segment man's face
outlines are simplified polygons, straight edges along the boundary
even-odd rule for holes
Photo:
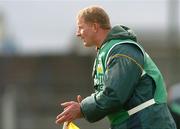
[[[78,20],[77,18],[77,28],[76,35],[81,38],[81,39],[83,42],[84,46],[89,47],[94,46],[95,44],[94,40],[95,38],[95,31],[93,25],[94,24],[86,23],[83,18],[79,18]]]

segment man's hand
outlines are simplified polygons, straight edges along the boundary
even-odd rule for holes
[[[72,101],[63,103],[60,105],[64,107],[64,111],[57,116],[56,119],[56,124],[60,124],[67,121],[70,122],[78,118],[81,118],[82,116],[81,110],[80,107],[80,103],[82,100],[81,96],[79,94],[77,97],[77,101],[79,102]]]

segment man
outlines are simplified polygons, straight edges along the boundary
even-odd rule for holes
[[[89,47],[95,46],[97,50],[97,56],[94,63],[93,73],[95,93],[82,100],[81,96],[77,96],[77,102],[73,101],[62,103],[64,111],[56,117],[56,123],[60,124],[66,121],[71,121],[82,117],[91,122],[95,122],[107,116],[109,118],[112,129],[175,129],[176,127],[166,104],[166,94],[165,85],[161,73],[148,55],[141,46],[137,43],[135,34],[127,27],[118,25],[112,28],[111,27],[109,18],[106,12],[100,7],[96,6],[92,6],[81,10],[78,14],[77,19],[77,36],[83,40],[84,46]]]

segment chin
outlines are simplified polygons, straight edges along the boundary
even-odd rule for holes
[[[83,43],[85,47],[90,47],[93,46],[85,42]]]

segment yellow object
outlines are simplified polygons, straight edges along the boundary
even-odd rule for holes
[[[63,129],[81,129],[78,127],[74,123],[70,122],[69,125],[68,122],[64,122]],[[68,125],[67,124],[68,124]]]
[[[103,73],[103,68],[102,64],[98,64],[97,71],[99,73]]]
[[[70,124],[69,122],[68,129],[80,129],[80,128],[76,126],[76,125],[71,122]]]

